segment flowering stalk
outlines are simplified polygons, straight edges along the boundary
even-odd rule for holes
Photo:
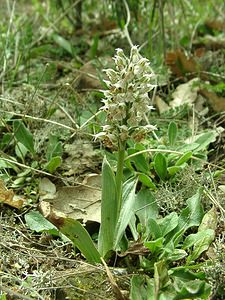
[[[118,150],[119,152],[125,150],[126,141],[130,138],[137,142],[143,140],[148,133],[156,128],[151,125],[142,126],[142,121],[146,113],[147,112],[153,109],[153,107],[149,105],[149,99],[148,92],[152,90],[155,85],[151,84],[154,77],[149,61],[141,56],[137,46],[132,46],[130,53],[130,58],[126,57],[122,49],[117,49],[116,54],[114,58],[116,70],[110,69],[104,70],[110,80],[105,80],[108,90],[103,91],[105,98],[103,101],[104,105],[101,109],[105,111],[107,115],[106,120],[106,124],[103,128],[103,132],[97,135],[103,139],[104,143],[108,146]]]
[[[123,174],[123,170],[125,154],[125,143],[122,143],[124,144],[119,146],[118,155],[117,164],[116,177],[117,195],[118,214],[118,216],[121,208],[122,198],[122,192]]]
[[[115,175],[116,201],[114,206],[116,213],[115,220],[110,221],[111,216],[110,213],[102,210],[102,220],[100,229],[101,251],[104,255],[109,250],[113,242],[106,232],[110,226],[112,227],[116,224],[121,212],[122,202],[123,172],[127,141],[129,139],[139,142],[143,140],[150,131],[157,129],[151,125],[144,125],[143,122],[146,113],[153,109],[149,104],[149,98],[148,93],[156,86],[152,84],[152,79],[155,78],[150,66],[149,61],[141,56],[137,46],[133,46],[130,52],[130,56],[126,57],[122,49],[117,49],[114,59],[115,65],[115,70],[111,69],[105,70],[108,78],[105,82],[109,89],[103,91],[104,95],[102,110],[106,112],[106,125],[103,126],[103,130],[96,137],[100,138],[106,146],[118,152],[116,176]],[[109,195],[103,186],[104,194],[104,201],[109,201]],[[103,168],[108,172],[106,176],[109,176],[110,172],[106,163]],[[112,202],[107,205],[102,203],[102,207],[112,207]],[[104,242],[104,238],[108,240],[108,244]],[[116,233],[115,227],[112,231]],[[107,217],[104,215],[108,213]]]

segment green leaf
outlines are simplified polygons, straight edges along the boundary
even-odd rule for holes
[[[93,37],[93,41],[90,49],[90,59],[92,59],[96,58],[98,48],[99,42],[99,35],[97,34]]]
[[[163,237],[162,230],[158,223],[155,219],[151,218],[149,218],[148,223],[148,225],[146,229],[147,233],[153,237],[155,239],[159,239],[157,238]]]
[[[180,267],[179,265],[179,267],[171,269],[170,270],[170,275],[175,277],[179,277],[181,280],[188,281],[197,279],[204,280],[206,277],[205,272],[201,271],[202,272],[193,272],[189,270],[188,270],[186,266]]]
[[[61,36],[57,34],[53,34],[53,39],[55,42],[57,44],[66,51],[70,54],[73,55],[73,48],[70,42]]]
[[[163,260],[159,261],[154,264],[154,295],[155,299],[159,299],[160,291],[162,289],[166,286],[169,280],[168,272],[166,262]]]
[[[115,233],[114,245],[114,249],[116,250],[123,235],[124,235],[126,228],[129,223],[131,218],[134,213],[134,206],[136,197],[135,192],[136,188],[137,180],[136,178],[130,178],[125,182],[123,186],[122,201],[122,205],[121,209],[116,228]]]
[[[199,226],[203,217],[203,209],[201,203],[201,197],[202,191],[200,188],[197,193],[187,200],[187,207],[181,211],[180,217],[179,218],[178,229],[182,229],[183,228],[187,229],[193,226]]]
[[[87,260],[91,263],[100,263],[101,261],[100,254],[96,248],[89,234],[86,229],[82,226],[80,222],[76,220],[68,218],[65,218],[61,223],[59,227],[60,231],[70,239],[73,243],[75,247],[77,247]]]
[[[175,144],[177,136],[177,127],[176,123],[172,121],[173,122],[170,122],[168,129],[168,133],[169,143],[172,147]]]
[[[144,242],[144,246],[148,248],[150,251],[150,252],[154,254],[155,252],[159,252],[161,249],[162,251],[164,239],[165,238],[161,237],[153,241],[150,241]]]
[[[57,156],[52,158],[51,159],[45,166],[45,167],[48,171],[48,172],[52,174],[52,172],[53,174],[55,170],[61,165],[62,161],[61,157]]]
[[[149,166],[146,160],[144,155],[142,154],[137,154],[137,155],[131,158],[130,157],[130,161],[134,163],[137,171],[141,172],[146,173],[149,171]],[[133,148],[129,148],[128,151],[128,155],[134,154],[139,152],[139,150]]]
[[[102,168],[102,188],[101,211],[101,222],[99,235],[98,246],[99,251],[103,257],[111,250],[113,250],[113,244],[116,225],[117,223],[118,205],[116,196],[117,196],[115,177],[115,175],[111,167],[106,158],[104,158]]]
[[[151,188],[152,190],[156,190],[156,188],[155,184],[154,184],[149,176],[143,173],[142,173],[138,175],[138,178],[141,183],[147,187]]]
[[[135,300],[154,300],[154,284],[153,280],[150,280],[147,276],[143,275],[133,275],[131,281],[130,299]]]
[[[154,196],[149,189],[143,189],[137,193],[134,208],[135,214],[137,215],[140,222],[143,226],[147,226],[149,218],[153,218],[154,219],[157,217],[158,213],[158,206],[156,200]]]
[[[170,176],[171,174],[171,176],[175,175],[175,174],[183,169],[183,167],[179,166],[170,166],[172,167],[168,167],[167,170]]]
[[[137,220],[135,215],[133,214],[130,220],[129,225],[130,230],[134,240],[138,240],[139,236],[138,228],[136,222],[137,224]],[[140,227],[140,224],[139,225]],[[125,250],[126,252],[126,249]]]
[[[158,153],[155,155],[154,162],[154,167],[157,174],[160,178],[161,180],[165,180],[166,179],[167,171],[167,162],[165,157],[162,153]]]
[[[207,149],[208,145],[216,140],[217,135],[218,137],[218,132],[215,131],[217,130],[213,130],[205,133],[203,133],[199,136],[198,136],[196,140],[192,141],[195,143],[199,145],[195,150],[195,151],[199,151]]]
[[[174,230],[167,235],[166,238],[166,243],[168,243],[172,239],[176,248],[177,243],[178,244],[184,233],[187,229],[193,226],[199,226],[203,217],[204,214],[203,209],[201,203],[201,197],[202,191],[200,188],[197,193],[187,200],[187,207],[182,210],[178,220],[178,224]]]
[[[224,194],[225,192],[225,185],[221,185],[217,187],[220,189]]]
[[[45,219],[43,215],[36,211],[29,211],[25,216],[25,220],[28,227],[32,230],[38,232],[47,232],[52,235],[59,236],[59,231],[55,225],[54,225],[46,219]]]
[[[17,173],[20,172],[19,168],[16,166],[18,165],[14,164],[13,163],[14,159],[15,160],[15,164],[18,161],[13,157],[10,157],[9,155],[9,159],[13,161],[11,162],[9,162],[5,160],[0,158],[0,169],[5,169],[10,168],[15,169],[13,170]]]
[[[185,240],[183,246],[184,249],[191,248],[189,247],[194,246],[193,251],[187,260],[187,263],[189,263],[196,260],[203,252],[207,250],[214,239],[215,238],[215,234],[214,230],[210,229],[206,229],[208,230],[197,232],[199,233],[194,234],[190,234]]]
[[[62,156],[62,152],[63,152],[62,148],[62,144],[59,140],[58,142],[58,137],[55,135],[51,134],[49,138],[48,145],[47,144],[47,149],[46,154],[48,162],[49,161],[54,157],[58,156]]]
[[[182,249],[174,249],[172,253],[170,253],[167,257],[166,256],[167,260],[173,261],[171,262],[175,261],[180,260],[184,258],[188,255],[186,251]]]
[[[17,156],[18,157],[22,159],[22,161],[25,157],[28,151],[28,149],[21,143],[19,141],[15,147],[15,152]]]
[[[177,166],[181,166],[182,165],[189,160],[192,156],[192,152],[191,151],[187,151],[189,152],[184,153],[177,161],[175,165]]]
[[[192,143],[190,144],[183,144],[183,145],[178,147],[177,150],[178,151],[182,152],[193,151],[199,147],[200,146],[196,143]]]
[[[183,243],[183,249],[187,249],[190,248],[200,241],[201,241],[203,237],[208,236],[206,235],[210,236],[214,235],[214,230],[210,229],[205,230],[207,231],[201,231],[194,234],[191,234],[187,236]]]
[[[24,145],[32,154],[35,154],[34,146],[33,137],[29,130],[25,127],[24,123],[19,120],[14,120],[13,123],[13,132],[15,137],[17,141]]]
[[[160,219],[159,218],[158,223],[160,227],[162,232],[162,236],[164,237],[175,228],[178,224],[178,216],[176,212],[173,212],[171,213],[162,219]]]
[[[0,145],[0,149],[5,150],[4,148],[7,148],[9,145],[10,147],[10,145],[13,140],[13,134],[11,133],[4,133],[4,134],[1,138]]]
[[[203,281],[197,279],[189,281],[184,281],[184,282],[177,278],[174,283],[174,287],[177,293],[177,294],[174,298],[174,300],[187,299],[208,299],[209,294],[210,296],[211,289],[210,285]]]

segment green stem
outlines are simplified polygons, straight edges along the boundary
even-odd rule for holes
[[[118,152],[117,168],[116,175],[117,196],[117,203],[118,205],[117,207],[118,217],[120,212],[122,201],[122,192],[123,176],[123,172],[125,153],[125,143],[120,143],[119,149]]]

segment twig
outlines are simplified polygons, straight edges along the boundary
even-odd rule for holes
[[[26,118],[42,122],[50,123],[64,128],[74,132],[75,131],[79,128],[77,124],[77,128],[74,128],[63,124],[58,122],[42,118],[36,117],[29,115],[20,113],[12,112],[13,111],[0,110],[0,112],[11,114],[17,116],[19,116],[23,118]]]
[[[105,268],[107,276],[108,276],[112,289],[115,295],[117,300],[127,300],[127,299],[122,293],[113,277],[113,276],[110,270],[106,264],[103,258],[101,258],[101,260]]]
[[[129,7],[126,1],[127,0],[123,0],[124,5],[126,9],[127,17],[126,23],[124,27],[124,33],[127,39],[130,46],[131,48],[133,45],[133,43],[130,37],[129,30],[128,32],[128,28],[130,21],[130,14]]]

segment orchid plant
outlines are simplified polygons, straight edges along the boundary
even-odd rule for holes
[[[114,59],[115,63],[115,70],[111,69],[104,70],[109,78],[105,82],[108,88],[102,92],[104,93],[103,105],[100,109],[105,112],[106,116],[105,124],[102,128],[102,132],[98,133],[94,138],[102,140],[104,144],[117,152],[117,166],[115,171],[105,157],[102,166],[102,186],[101,209],[101,222],[98,240],[98,248],[96,248],[91,238],[86,230],[78,221],[70,219],[66,219],[60,227],[61,232],[71,239],[74,244],[90,262],[101,262],[101,257],[105,258],[109,256],[111,251],[126,249],[125,238],[125,232],[134,214],[135,195],[137,179],[135,176],[130,178],[124,182],[124,161],[126,156],[127,144],[128,139],[132,139],[136,142],[140,142],[151,132],[157,128],[149,124],[144,124],[145,116],[147,112],[151,111],[153,107],[149,105],[150,101],[148,94],[155,86],[152,82],[156,78],[147,59],[142,57],[137,46],[132,46],[129,57],[124,54],[123,49],[117,49]]]
[[[142,57],[137,46],[132,46],[129,57],[126,57],[122,49],[117,49],[114,59],[115,65],[115,70],[111,69],[105,70],[108,78],[105,82],[108,88],[107,90],[103,91],[105,97],[103,101],[104,105],[100,109],[106,112],[106,123],[103,127],[103,131],[99,133],[96,137],[102,139],[105,145],[116,150],[118,154],[117,159],[117,167],[115,177],[112,169],[106,159],[104,159],[103,166],[102,204],[101,217],[101,224],[99,238],[99,245],[100,253],[104,256],[108,251],[116,248],[129,221],[132,211],[132,195],[135,196],[135,181],[129,180],[123,186],[123,174],[124,162],[127,144],[127,140],[131,139],[137,142],[141,142],[146,136],[150,132],[156,129],[154,125],[144,124],[146,112],[152,111],[153,107],[149,105],[150,101],[148,94],[155,86],[152,83],[155,76],[150,66],[148,59]],[[129,194],[127,189],[129,185]],[[124,220],[125,214],[127,218]],[[109,181],[111,183],[109,188]],[[109,228],[111,229],[109,234]]]

